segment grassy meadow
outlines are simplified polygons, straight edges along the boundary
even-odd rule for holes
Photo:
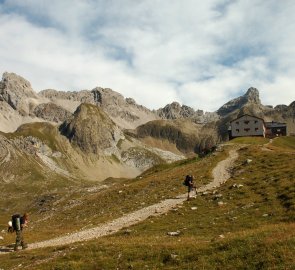
[[[229,142],[229,143],[234,144],[251,144],[260,145],[268,143],[270,140],[268,138],[258,137],[237,137],[230,141]]]
[[[0,269],[22,269],[59,270],[69,269],[73,270],[116,269],[295,269],[295,141],[291,138],[276,138],[272,143],[262,147],[263,142],[258,138],[246,138],[247,142],[235,141],[231,143],[244,143],[243,147],[239,150],[239,157],[234,166],[231,178],[219,188],[206,194],[198,194],[197,198],[187,202],[164,215],[150,218],[115,234],[87,242],[59,247],[20,252],[0,256]],[[107,179],[103,184],[107,187],[91,193],[86,191],[89,187],[77,187],[64,194],[64,201],[53,200],[54,208],[44,212],[42,217],[51,216],[43,224],[37,209],[31,207],[32,217],[31,224],[26,233],[29,242],[50,238],[55,235],[70,232],[86,226],[90,227],[162,200],[185,192],[185,187],[181,184],[185,175],[190,172],[195,176],[198,187],[210,181],[212,168],[227,155],[230,144],[224,151],[215,153],[202,159],[192,159],[168,165],[162,165],[152,168],[136,179]],[[167,232],[180,231],[179,236],[168,236]],[[13,242],[13,235],[4,238],[5,243]],[[70,201],[73,205],[68,209]]]
[[[295,137],[278,137],[280,138],[276,138],[272,144],[273,147],[281,148],[283,150],[295,151]]]
[[[0,217],[1,227],[5,228],[11,212],[29,212],[31,221],[27,236],[28,242],[32,242],[44,240],[81,229],[90,228],[103,222],[111,220],[144,207],[186,192],[186,188],[182,185],[185,175],[189,172],[198,177],[199,180],[198,185],[202,185],[211,180],[211,168],[227,156],[227,151],[222,151],[216,156],[208,156],[202,159],[196,157],[188,160],[181,161],[171,164],[167,164],[159,165],[151,169],[134,179],[106,179],[103,183],[83,182],[80,183],[74,182],[71,187],[68,180],[60,179],[60,186],[53,180],[54,185],[50,186],[44,192],[44,183],[39,179],[40,183],[38,188],[37,179],[31,188],[32,192],[13,186],[8,189],[11,196],[0,198],[0,202],[5,206],[3,213]],[[7,235],[4,244],[7,244],[13,241],[15,235]],[[20,193],[12,195],[13,187]],[[11,197],[13,195],[16,202],[15,205]]]

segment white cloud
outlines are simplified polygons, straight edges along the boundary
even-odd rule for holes
[[[246,91],[252,85],[260,90],[262,102],[267,104],[290,103],[295,99],[295,92],[293,88],[295,81],[294,49],[295,35],[295,23],[292,18],[295,11],[295,3],[291,0],[284,1],[284,5],[279,1],[243,0],[237,1],[219,0],[202,1],[190,0],[107,1],[85,0],[51,0],[50,2],[33,0],[9,0],[0,5],[0,34],[2,42],[0,44],[0,72],[8,71],[15,72],[30,80],[35,90],[53,88],[67,90],[91,89],[96,86],[109,87],[127,97],[133,97],[139,103],[151,108],[163,107],[168,103],[175,101],[192,106],[196,109],[215,110],[224,103]]]

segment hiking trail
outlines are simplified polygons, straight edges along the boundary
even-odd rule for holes
[[[149,206],[128,214],[116,219],[100,225],[93,228],[84,230],[59,237],[52,239],[30,244],[27,250],[65,245],[97,238],[107,235],[115,233],[122,229],[140,222],[151,216],[157,216],[165,213],[187,200],[187,193],[177,196],[176,198],[164,200],[156,204]],[[227,158],[219,162],[213,170],[212,173],[213,177],[213,181],[208,184],[198,188],[198,192],[204,192],[216,188],[225,182],[230,176],[230,170],[234,162],[238,157],[237,149],[231,149]],[[6,251],[0,252],[0,254],[9,253]]]

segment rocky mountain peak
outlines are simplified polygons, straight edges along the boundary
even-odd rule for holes
[[[127,104],[134,105],[136,105],[136,103],[134,99],[132,98],[127,98],[125,99],[127,103]]]
[[[177,102],[172,102],[170,105],[171,108],[180,110],[181,109],[181,105]]]
[[[53,122],[60,123],[64,121],[72,115],[73,114],[62,107],[50,102],[48,103],[43,103],[36,106],[33,111],[34,115],[39,118],[43,119],[47,121]]]
[[[217,112],[220,116],[224,116],[238,109],[240,109],[245,106],[256,106],[260,107],[261,106],[261,102],[259,96],[259,92],[256,88],[252,87],[247,90],[247,91],[244,95],[237,98],[231,100],[218,109]]]
[[[143,106],[137,104],[134,99],[130,98],[124,98],[120,93],[116,92],[109,88],[96,87],[90,91],[89,90],[85,90],[77,92],[66,92],[49,89],[41,91],[39,95],[50,100],[52,102],[65,107],[68,111],[74,112],[77,107],[82,103],[86,103],[95,105],[103,109],[112,119],[118,125],[125,128],[134,128],[139,125],[157,118],[156,114]]]
[[[22,77],[14,73],[10,73],[7,72],[3,73],[2,80],[0,84],[1,94],[5,92],[9,94],[13,94],[18,97],[20,98],[24,97],[29,98],[37,98],[37,96],[31,86],[30,82],[25,79]]]
[[[250,102],[254,103],[261,104],[260,98],[259,97],[259,93],[258,89],[257,89],[253,87],[252,87],[250,88],[249,88],[244,96],[247,101]]]
[[[274,107],[276,108],[273,108],[277,111],[284,111],[288,110],[288,106],[283,104],[280,104]]]
[[[19,114],[25,115],[29,114],[30,108],[30,103],[33,100],[37,100],[38,98],[31,86],[30,82],[15,73],[11,73],[5,72],[0,83],[0,100],[8,103],[13,109],[21,113]]]
[[[30,89],[32,93],[33,92],[30,82],[22,77],[14,73],[4,72],[2,78],[2,82],[3,82],[8,85],[16,85],[23,89]]]
[[[61,125],[60,129],[61,133],[67,137],[71,142],[77,145],[81,149],[85,152],[97,154],[100,153],[108,148],[114,147],[123,135],[123,133],[102,109],[92,104],[83,103],[79,105],[71,119],[67,120]]]
[[[203,111],[199,110],[196,111],[192,108],[188,106],[184,105],[181,106],[178,102],[171,102],[173,103],[167,105],[163,108],[161,108],[156,111],[160,118],[161,117],[163,119],[169,119],[188,118],[197,118],[203,115]]]
[[[93,95],[94,101],[104,107],[105,106],[112,105],[121,106],[125,103],[125,99],[124,98],[120,93],[116,92],[109,88],[105,88],[97,87],[90,91]]]

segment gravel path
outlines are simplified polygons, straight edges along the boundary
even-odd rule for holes
[[[97,238],[117,232],[123,228],[126,228],[130,226],[146,219],[151,216],[155,216],[163,214],[167,212],[178,205],[183,203],[187,198],[187,194],[182,194],[173,199],[167,199],[158,203],[141,209],[132,213],[123,216],[114,220],[93,228],[81,231],[60,237],[49,240],[44,241],[30,244],[28,249],[34,249],[46,247],[50,247],[64,245],[73,243],[83,241],[89,240]],[[230,176],[229,170],[233,165],[238,156],[237,149],[229,150],[229,157],[226,159],[218,163],[217,165],[213,170],[213,181],[206,185],[198,189],[198,192],[202,192],[210,190],[215,188],[219,186],[227,180]]]
[[[198,192],[202,192],[213,189],[217,187],[218,187],[225,182],[230,178],[230,170],[233,166],[234,162],[238,157],[238,154],[237,149],[233,149],[229,151],[229,156],[228,158],[224,160],[219,162],[212,172],[213,177],[213,181],[206,185],[198,189]]]

